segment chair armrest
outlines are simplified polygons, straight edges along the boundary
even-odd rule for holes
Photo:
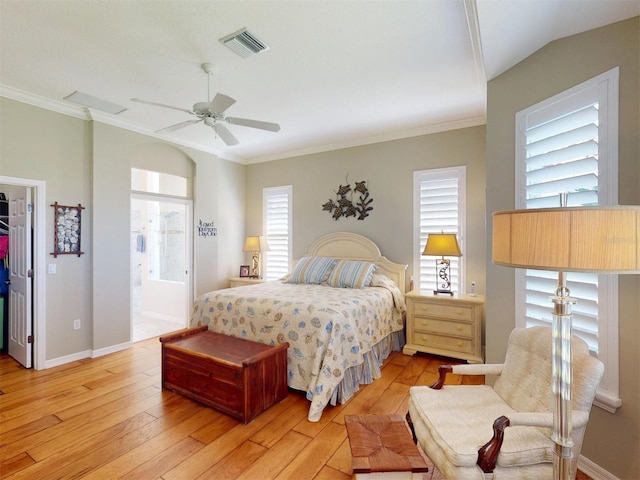
[[[547,428],[553,428],[553,413],[549,412],[519,412],[509,415],[510,426],[529,426]],[[572,410],[571,415],[571,421],[572,429],[583,427],[587,425],[589,418],[589,413],[587,412],[576,410]]]
[[[478,451],[477,465],[481,468],[484,473],[488,473],[493,472],[504,438],[504,430],[509,426],[527,426],[553,428],[553,413],[547,412],[520,412],[513,413],[508,417],[502,416],[495,420],[493,426],[494,433],[492,439],[480,448]],[[588,423],[589,416],[588,412],[573,410],[571,420],[572,428],[579,428],[584,426]]]
[[[451,373],[462,375],[500,375],[503,368],[503,364],[466,364],[464,365],[440,365],[438,368],[439,377],[437,381],[429,387],[433,389],[441,389],[445,382],[446,374]]]
[[[493,428],[494,433],[492,439],[480,448],[478,452],[477,464],[485,474],[493,472],[503,441],[505,428],[510,425],[510,420],[506,416],[502,416],[494,421]]]

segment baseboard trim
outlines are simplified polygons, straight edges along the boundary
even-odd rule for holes
[[[91,349],[83,351],[45,361],[44,369],[46,369],[58,366],[91,357]]]
[[[582,455],[580,455],[578,459],[578,469],[589,476],[594,480],[620,480],[619,478],[612,474]]]
[[[128,349],[132,346],[132,342],[128,341],[120,344],[111,346],[96,350],[92,351],[92,358],[95,358],[120,351]]]
[[[120,344],[111,346],[96,350],[86,350],[72,354],[60,357],[45,361],[44,369],[51,368],[73,362],[88,358],[95,358],[130,348],[132,346],[132,342],[127,342]]]

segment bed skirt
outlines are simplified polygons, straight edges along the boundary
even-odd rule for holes
[[[349,400],[359,389],[360,384],[370,384],[376,379],[381,377],[381,368],[384,361],[388,358],[392,351],[400,351],[405,343],[404,328],[389,335],[379,342],[368,352],[364,356],[364,360],[363,364],[351,367],[345,371],[344,377],[335,390],[329,402],[332,405],[342,404]]]

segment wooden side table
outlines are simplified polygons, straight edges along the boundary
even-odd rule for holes
[[[428,472],[428,465],[413,441],[411,434],[403,416],[398,414],[390,415],[346,415],[345,420],[352,456],[352,467],[355,480],[376,479],[386,479],[392,480],[408,479],[421,479],[424,472]]]
[[[241,286],[258,284],[265,283],[266,279],[262,278],[240,277],[234,277],[229,279],[230,288]]]
[[[407,305],[407,317],[406,328],[407,338],[403,353],[408,355],[412,355],[419,351],[468,361],[472,363],[483,363],[483,320],[484,296],[460,296],[434,295],[431,291],[415,290],[405,294]]]

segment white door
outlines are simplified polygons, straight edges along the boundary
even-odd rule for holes
[[[25,187],[23,192],[17,193],[13,190],[8,192],[9,208],[9,263],[10,267],[9,304],[9,334],[8,351],[11,356],[28,369],[32,367],[32,326],[31,303],[32,292],[31,239],[31,187]]]

